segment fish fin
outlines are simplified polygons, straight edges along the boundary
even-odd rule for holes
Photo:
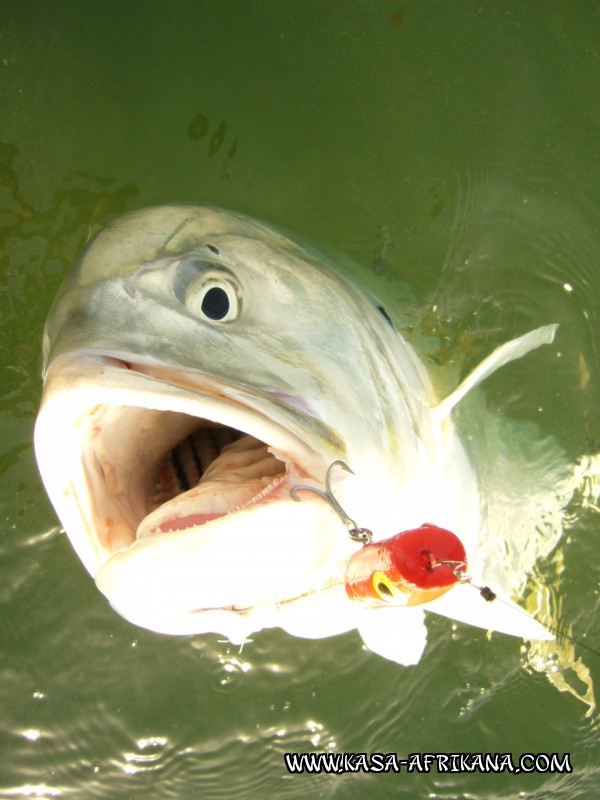
[[[462,382],[457,389],[432,409],[432,414],[439,424],[446,418],[467,393],[499,368],[522,357],[528,353],[544,344],[549,344],[553,342],[558,326],[557,324],[551,324],[536,329],[518,338],[512,340],[498,347],[477,366]]]
[[[381,656],[397,663],[407,666],[413,665],[418,663],[425,647],[427,638],[427,630],[424,623],[424,615],[421,608],[410,608],[382,607],[375,609],[364,609],[364,615],[357,627],[367,648]]]
[[[530,640],[551,640],[555,638],[551,632],[521,607],[506,599],[498,596],[493,600],[487,601],[478,593],[475,587],[468,584],[459,584],[426,606],[426,610],[473,626]]]

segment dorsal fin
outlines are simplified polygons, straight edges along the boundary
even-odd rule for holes
[[[468,392],[502,366],[522,357],[528,353],[544,344],[552,343],[559,325],[551,324],[536,329],[518,338],[512,340],[498,347],[477,366],[462,382],[457,389],[432,409],[432,414],[439,425],[445,419]]]

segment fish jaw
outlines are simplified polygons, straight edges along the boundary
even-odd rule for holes
[[[181,373],[162,365],[127,362],[113,356],[78,357],[53,367],[48,374],[35,434],[36,453],[44,482],[76,551],[115,610],[136,625],[167,634],[219,633],[240,644],[254,631],[277,626],[292,634],[308,638],[334,635],[357,627],[371,648],[401,663],[413,663],[425,642],[422,624],[415,622],[415,646],[408,649],[378,622],[392,619],[395,632],[423,613],[406,615],[407,609],[371,609],[347,597],[344,584],[347,564],[361,547],[350,540],[345,529],[327,503],[307,495],[300,504],[292,500],[289,491],[300,483],[320,487],[328,465],[338,457],[349,458],[340,441],[327,427],[272,398],[248,395],[242,404],[243,389],[222,386],[220,393],[208,379],[201,393],[203,376]],[[202,419],[239,428],[269,444],[269,449],[285,466],[285,473],[240,508],[179,530],[165,509],[148,510],[152,473],[167,450]],[[442,517],[455,521],[455,529],[474,532],[479,515],[474,477],[461,444],[449,428],[446,445],[461,478],[454,484],[443,470],[436,481],[430,470],[425,483],[407,480],[400,489],[345,475],[334,488],[341,501],[376,529],[378,540],[390,534],[383,521],[399,508],[413,519],[432,494]],[[534,638],[547,638],[546,632],[519,609],[500,602],[473,612],[473,592],[459,587],[420,608],[486,628]],[[175,519],[188,515],[194,496],[184,499]]]
[[[378,474],[375,482],[360,469],[361,464],[339,435],[317,419],[290,398],[260,396],[243,387],[219,386],[211,377],[151,361],[134,362],[115,352],[101,356],[82,353],[51,365],[35,430],[36,455],[45,485],[77,553],[114,609],[132,623],[163,633],[178,634],[217,632],[236,641],[263,627],[278,626],[295,635],[311,638],[337,634],[356,627],[363,616],[363,604],[347,597],[344,584],[347,563],[361,546],[349,539],[346,530],[327,503],[306,493],[299,504],[291,499],[290,489],[300,484],[322,487],[328,464],[339,458],[352,462],[362,476],[335,475],[335,494],[354,515],[373,527],[376,540],[396,532],[402,518],[414,523],[433,494],[439,514],[459,529],[474,530],[478,494],[461,444],[450,431],[448,442],[455,478],[442,471],[436,481],[432,465],[399,483],[392,474],[388,485]],[[157,510],[150,507],[153,478],[164,454],[203,419],[241,430],[263,441],[285,466],[285,475],[257,492],[257,502],[243,498],[242,506],[196,525],[195,496],[202,484]],[[189,520],[181,531],[173,521]]]
[[[343,568],[351,546],[344,535],[331,535],[339,527],[325,504],[310,500],[298,504],[289,498],[262,505],[252,506],[234,515],[221,517],[202,527],[138,540],[129,548],[117,551],[96,574],[96,583],[121,615],[138,625],[171,634],[217,632],[234,641],[264,627],[286,627],[287,618],[297,620],[299,613],[291,606],[301,606],[302,635],[314,637],[319,615],[323,614],[328,595],[336,598],[338,609],[342,606],[344,622],[335,615],[335,634],[355,626],[357,608],[343,597]],[[309,610],[311,597],[319,597],[313,615]]]

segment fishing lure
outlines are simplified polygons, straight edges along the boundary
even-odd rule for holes
[[[291,491],[292,497],[298,501],[298,491],[307,491],[316,494],[328,503],[345,524],[352,539],[363,543],[363,547],[349,559],[345,574],[345,590],[350,599],[373,604],[388,604],[406,606],[416,605],[433,600],[446,592],[457,583],[468,580],[466,552],[460,539],[450,531],[430,523],[424,523],[420,527],[400,532],[387,540],[372,542],[373,535],[369,529],[359,527],[346,513],[333,494],[330,483],[332,470],[337,466],[352,473],[351,469],[342,461],[334,461],[327,470],[325,482],[325,491],[306,485],[295,486]]]
[[[427,522],[417,528],[400,532],[386,540],[374,542],[370,529],[358,527],[354,520],[348,516],[333,494],[330,481],[332,469],[337,466],[354,474],[348,465],[339,460],[333,462],[326,472],[325,491],[306,485],[298,485],[291,490],[292,499],[299,501],[298,492],[307,491],[317,495],[330,505],[345,525],[351,538],[364,546],[350,558],[345,571],[345,587],[348,598],[376,605],[408,606],[422,604],[442,595],[458,583],[471,585],[487,603],[496,602],[530,618],[524,610],[503,600],[488,586],[477,586],[467,572],[466,552],[460,539],[450,531]],[[545,623],[538,623],[551,634],[562,637],[600,657],[600,651],[556,626]]]

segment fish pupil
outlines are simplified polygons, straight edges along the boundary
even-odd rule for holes
[[[217,321],[224,319],[230,311],[230,303],[228,295],[226,291],[219,287],[211,287],[206,293],[202,301],[201,307],[202,311],[207,318]]]

